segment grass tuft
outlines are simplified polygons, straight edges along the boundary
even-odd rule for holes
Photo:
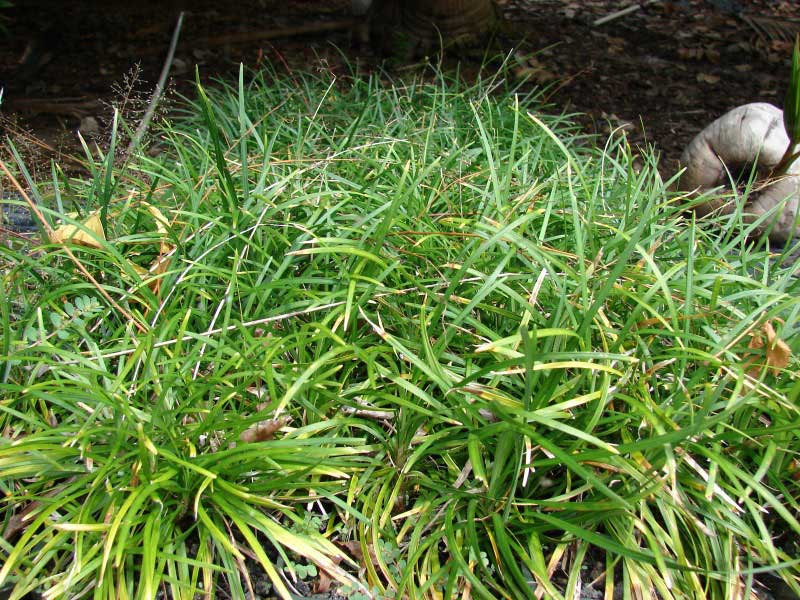
[[[639,169],[623,137],[610,138],[601,148],[581,136],[567,118],[544,114],[534,98],[499,92],[494,81],[468,85],[436,73],[388,86],[375,77],[281,76],[267,70],[199,93],[162,131],[164,152],[115,167],[112,153],[95,158],[87,180],[65,182],[58,172],[41,189],[60,200],[44,217],[91,232],[86,217],[99,210],[104,234],[86,242],[0,247],[2,270],[0,384],[0,488],[3,492],[0,585],[8,585],[13,599],[37,589],[49,597],[142,598],[247,597],[268,581],[273,594],[290,599],[307,580],[321,590],[332,581],[352,598],[519,597],[574,598],[586,587],[636,598],[738,598],[761,592],[764,571],[775,571],[792,590],[800,591],[798,482],[800,280],[738,229],[721,236],[711,227],[686,221],[649,155]],[[84,213],[68,217],[60,201],[68,189]]]

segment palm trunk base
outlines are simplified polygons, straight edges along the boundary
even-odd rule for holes
[[[494,30],[497,22],[497,17],[492,0],[377,0],[373,6],[372,23],[373,38],[383,51],[396,55],[413,54],[439,47],[450,48],[454,46],[464,46],[478,43]]]

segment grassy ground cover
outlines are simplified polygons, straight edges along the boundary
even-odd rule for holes
[[[649,156],[638,166],[621,136],[601,144],[579,137],[567,119],[544,115],[533,99],[502,91],[499,79],[468,86],[435,73],[389,86],[366,76],[334,82],[328,74],[281,77],[267,71],[202,94],[162,130],[162,153],[114,163],[114,146],[93,158],[93,177],[68,182],[56,170],[50,183],[28,181],[34,197],[51,199],[43,219],[65,239],[35,248],[11,243],[1,247],[0,472],[2,529],[0,581],[15,599],[34,589],[51,598],[251,597],[269,593],[289,599],[308,584],[353,598],[618,598],[748,598],[769,570],[800,591],[798,481],[800,280],[765,249],[748,243],[738,214],[709,227],[684,219]]]

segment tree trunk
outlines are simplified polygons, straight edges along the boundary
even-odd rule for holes
[[[407,0],[403,3],[403,25],[421,40],[438,43],[440,36],[446,45],[475,41],[490,31],[495,22],[495,14],[492,0]]]
[[[498,19],[493,0],[376,0],[373,9],[373,33],[384,49],[396,53],[427,51],[442,46],[446,48],[466,45],[482,41],[494,28]],[[397,44],[397,36],[398,24],[406,39],[405,48],[387,48],[385,43]]]

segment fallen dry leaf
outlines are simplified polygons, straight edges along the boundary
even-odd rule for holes
[[[791,350],[787,344],[779,338],[771,322],[767,321],[762,325],[761,329],[751,333],[751,339],[747,347],[754,350],[759,350],[764,349],[766,360],[766,364],[776,376],[780,371],[788,366],[791,355]],[[751,365],[747,373],[753,377],[757,377],[759,369],[762,365],[755,364],[755,356],[752,356],[745,361],[746,364]]]
[[[168,231],[167,226],[169,222],[160,210],[146,202],[141,203],[148,211],[154,220],[157,232],[160,236],[159,253],[157,257],[152,261],[150,266],[147,270],[134,265],[134,267],[141,276],[151,274],[157,276],[166,272],[168,265],[168,258],[174,249],[174,245],[168,241]],[[155,294],[159,294],[161,278],[155,277],[148,284],[150,288]]]
[[[88,247],[99,248],[102,246],[101,242],[106,240],[105,235],[98,212],[94,211],[82,224],[83,228],[73,224],[65,224],[60,226],[50,234],[50,241],[54,243],[61,243],[70,242]]]
[[[327,571],[324,568],[320,567],[318,571],[318,577],[316,582],[314,585],[314,592],[317,594],[328,594],[331,590],[332,584],[334,581],[334,577]],[[342,560],[342,556],[335,556],[330,559],[338,566]]]
[[[147,209],[149,211],[155,222],[157,231],[161,237],[160,252],[162,255],[166,255],[173,250],[174,246],[167,241],[168,237],[168,233],[167,226],[169,222],[160,210],[148,203],[144,202],[143,204]]]
[[[273,439],[276,432],[291,421],[291,417],[285,416],[279,418],[264,420],[258,422],[252,425],[242,432],[239,437],[240,441],[247,443],[252,443],[266,441]]]

